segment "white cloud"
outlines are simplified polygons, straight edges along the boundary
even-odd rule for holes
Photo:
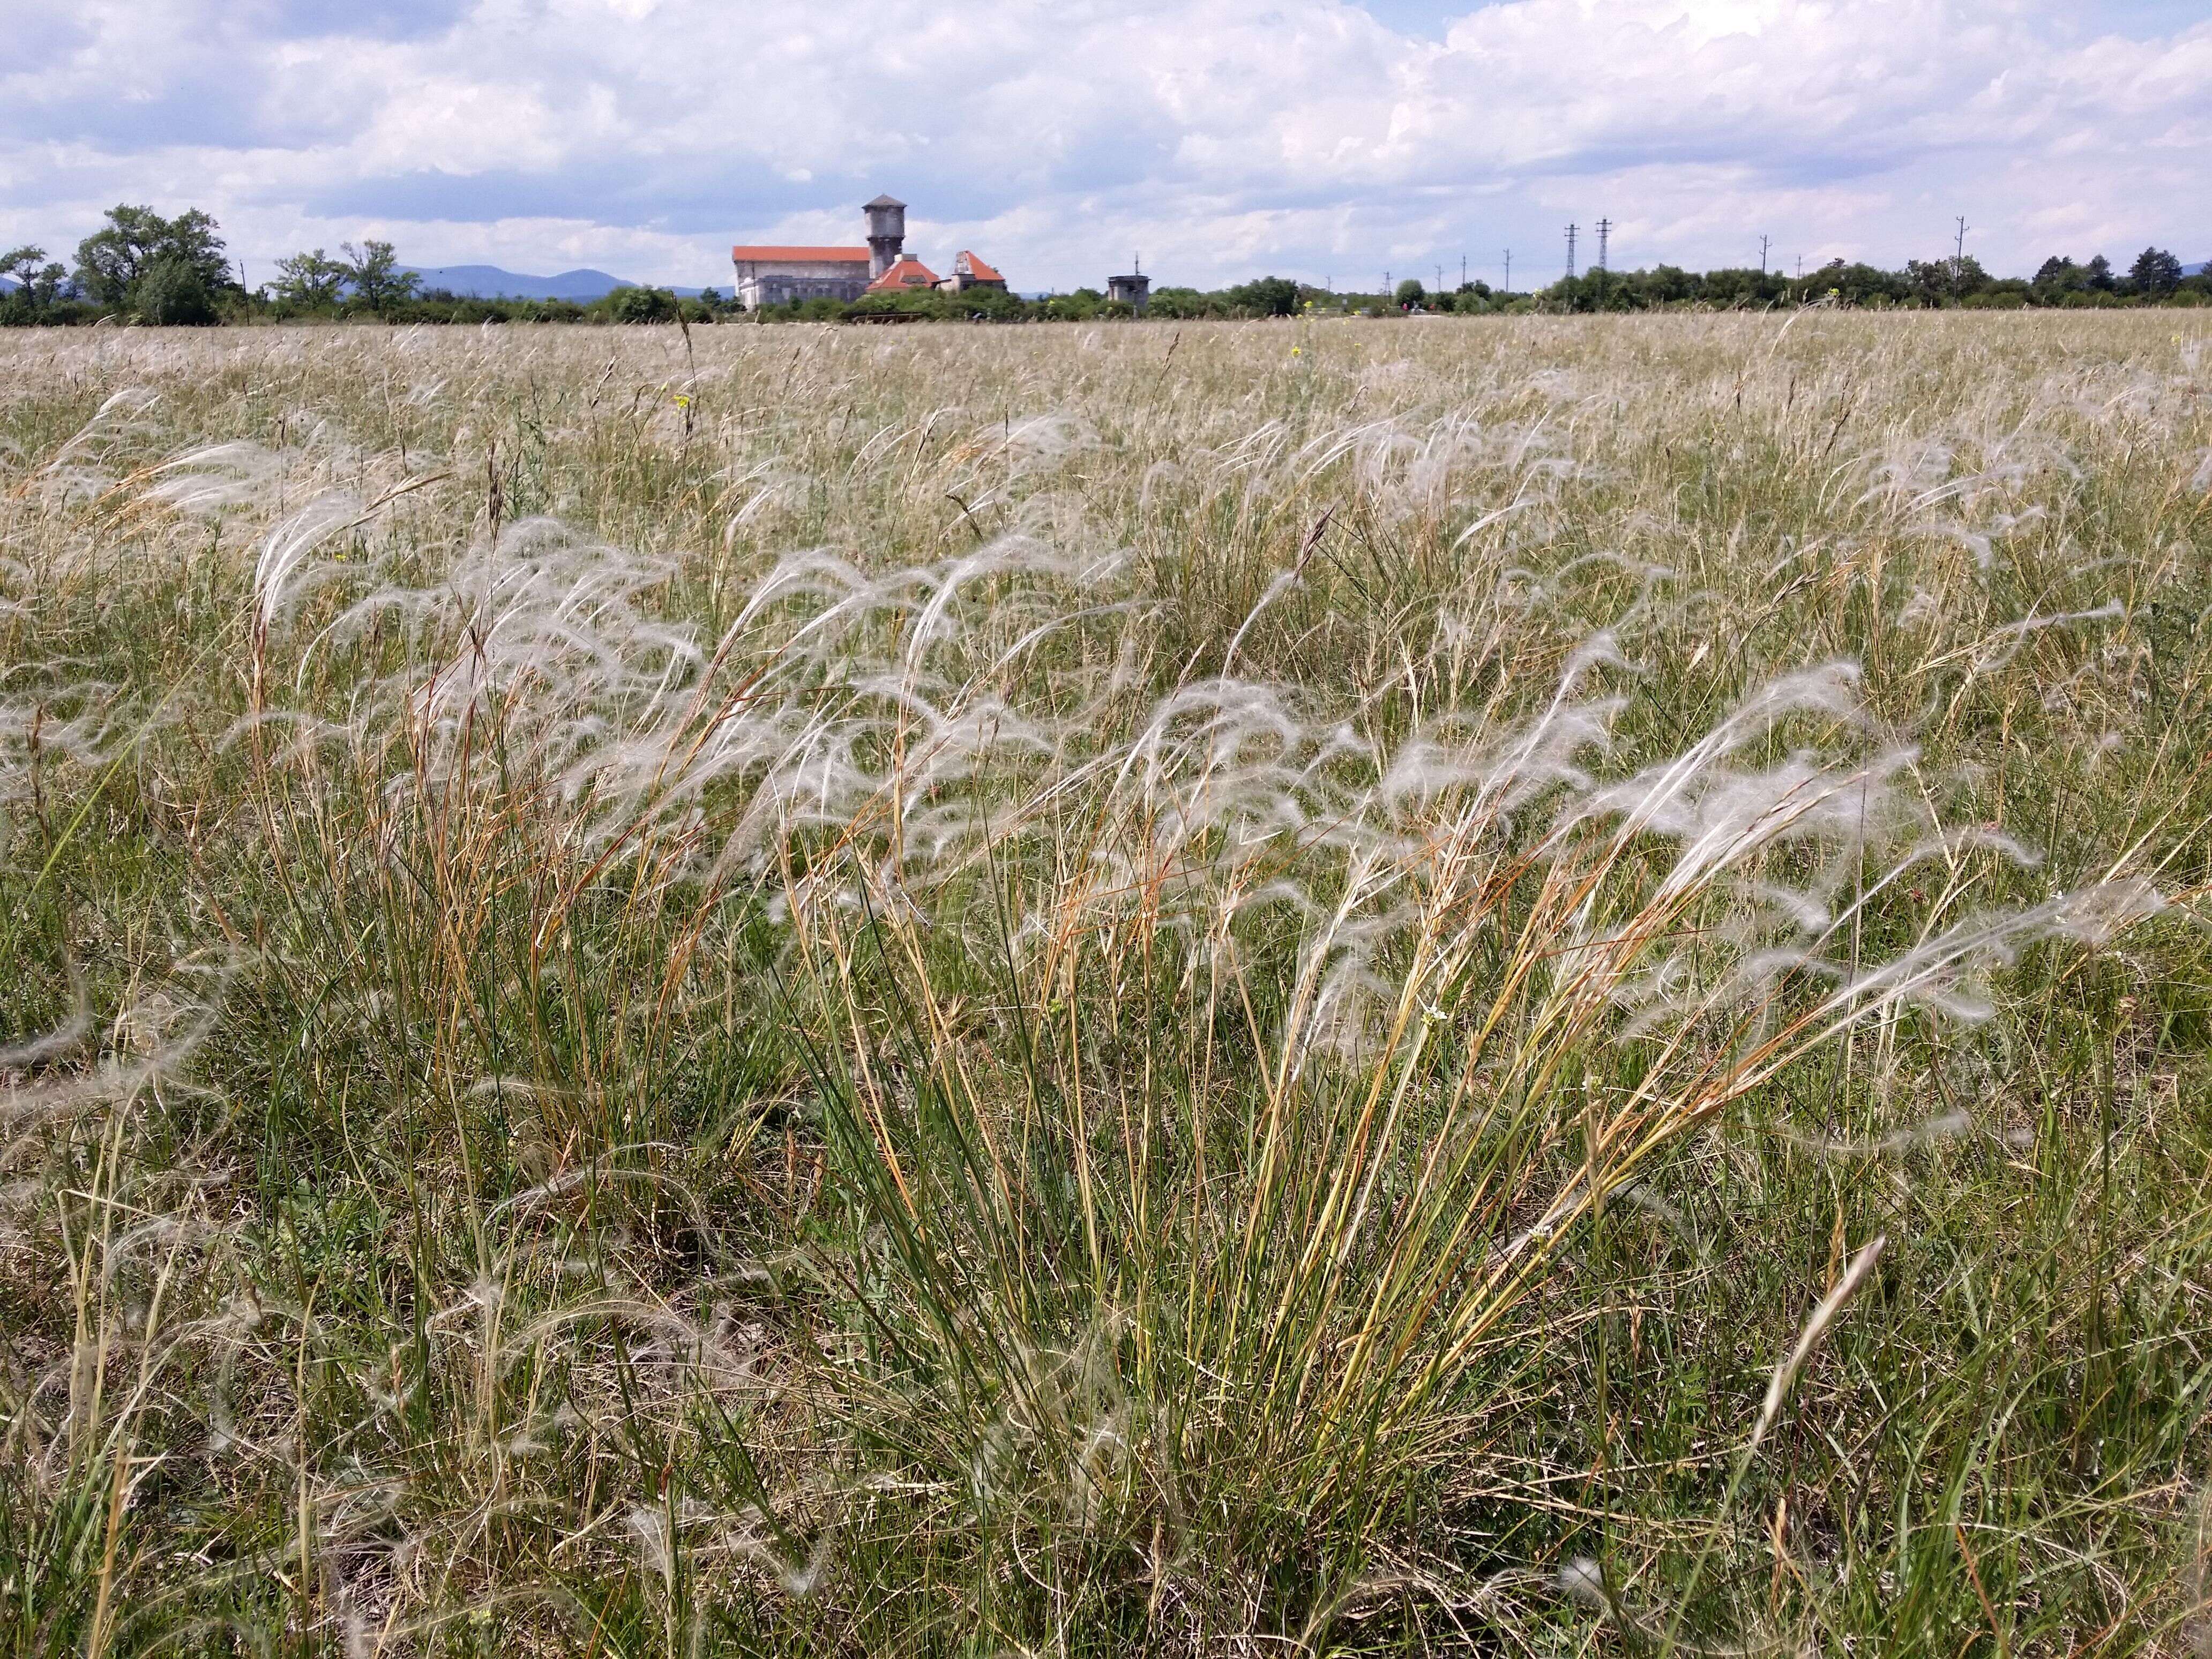
[[[1613,219],[1615,263],[1741,264],[1769,233],[1779,259],[1865,257],[1890,264],[1946,245],[1953,214],[1966,213],[1986,264],[2020,270],[2056,249],[2124,257],[2155,240],[2192,259],[2212,256],[2212,23],[2098,34],[2068,0],[1521,0],[1474,9],[1438,31],[1401,33],[1342,0],[1152,0],[964,9],[914,0],[833,8],[809,0],[391,0],[321,20],[319,0],[88,0],[67,24],[0,54],[1,239],[68,246],[116,199],[208,206],[250,259],[368,234],[391,237],[417,263],[597,264],[639,277],[724,283],[732,239],[854,240],[858,199],[887,187],[908,198],[916,251],[935,260],[974,245],[1027,288],[1096,281],[1139,248],[1162,280],[1230,281],[1265,270],[1363,283],[1472,258],[1484,274],[1514,245],[1516,279],[1557,269],[1562,223]]]

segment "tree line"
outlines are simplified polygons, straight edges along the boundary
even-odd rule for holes
[[[404,322],[623,322],[754,320],[893,321],[933,317],[988,321],[1085,320],[1133,315],[1132,307],[1088,287],[1039,299],[989,291],[881,295],[851,302],[817,299],[747,313],[713,288],[694,299],[652,287],[624,287],[588,304],[549,300],[475,298],[423,288],[418,274],[399,267],[392,244],[377,240],[298,252],[277,263],[274,281],[249,289],[230,260],[216,220],[196,208],[166,219],[146,206],[117,205],[78,246],[70,267],[29,245],[0,254],[0,274],[16,285],[0,296],[0,324],[72,324],[117,319],[163,326],[363,317]],[[1627,271],[1589,270],[1528,292],[1508,292],[1476,281],[1436,291],[1411,278],[1388,293],[1346,293],[1271,276],[1212,291],[1170,285],[1152,291],[1150,314],[1170,319],[1282,317],[1302,314],[1632,311],[1828,304],[1869,307],[1964,308],[2067,307],[2212,303],[2212,276],[2188,275],[2173,252],[2148,246],[2122,272],[2103,256],[2047,258],[2032,278],[1993,278],[1972,255],[1911,261],[1899,271],[1840,259],[1800,276],[1745,268],[1694,272],[1668,264]]]
[[[398,268],[392,244],[370,240],[357,248],[349,242],[335,260],[319,249],[279,262],[274,287],[249,290],[232,264],[213,216],[196,208],[167,219],[148,207],[121,204],[106,211],[104,227],[79,242],[73,269],[49,258],[44,247],[26,245],[0,254],[0,274],[17,285],[0,301],[0,321],[70,322],[118,316],[155,325],[204,325],[245,319],[258,311],[294,303],[309,310],[343,305],[375,313],[415,295],[419,278]]]
[[[1543,295],[1552,308],[1576,311],[1642,310],[1699,304],[1712,307],[1825,302],[1859,307],[1994,309],[2212,303],[2212,279],[2203,273],[2185,276],[2182,260],[2168,250],[2148,246],[2121,272],[2101,253],[2081,262],[2061,254],[2046,258],[2031,278],[1995,278],[1971,255],[1908,261],[1899,271],[1838,259],[1799,276],[1743,268],[1695,273],[1668,265],[1626,272],[1591,271],[1554,283]]]
[[[0,275],[16,284],[0,296],[0,325],[64,325],[116,319],[156,325],[211,325],[228,322],[370,317],[398,321],[604,320],[639,321],[672,319],[680,313],[676,297],[661,290],[623,289],[586,307],[562,301],[481,301],[423,288],[419,274],[400,267],[393,244],[372,239],[342,245],[337,258],[319,247],[276,261],[274,280],[249,289],[230,258],[214,217],[195,208],[166,219],[149,207],[124,204],[107,210],[102,228],[79,243],[72,266],[50,258],[43,247],[26,245],[0,254]],[[690,308],[693,319],[713,313],[712,305]]]

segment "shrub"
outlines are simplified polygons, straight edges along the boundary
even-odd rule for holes
[[[138,280],[131,295],[142,321],[159,326],[209,326],[221,320],[218,310],[199,271],[182,258],[165,258],[154,261]]]
[[[680,307],[675,295],[665,290],[649,287],[623,287],[616,289],[602,301],[606,313],[615,323],[655,323],[673,321],[678,317]]]
[[[1298,309],[1301,296],[1298,284],[1287,278],[1267,276],[1225,290],[1224,296],[1230,304],[1250,314],[1262,316],[1289,316]]]

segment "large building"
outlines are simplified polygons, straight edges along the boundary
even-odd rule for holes
[[[799,246],[738,246],[732,251],[738,302],[748,310],[819,297],[848,301],[859,298],[871,282],[868,249]]]
[[[971,252],[963,251],[955,258],[952,276],[939,277],[919,260],[903,254],[905,204],[886,194],[866,204],[866,246],[736,246],[732,251],[738,301],[747,310],[817,298],[850,302],[871,293],[946,290],[956,294],[972,289],[1006,289],[1005,277]]]

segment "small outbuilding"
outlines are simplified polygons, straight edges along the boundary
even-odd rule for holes
[[[1108,279],[1106,295],[1108,301],[1127,303],[1141,314],[1148,306],[1150,278],[1138,270],[1129,274],[1113,276]]]

